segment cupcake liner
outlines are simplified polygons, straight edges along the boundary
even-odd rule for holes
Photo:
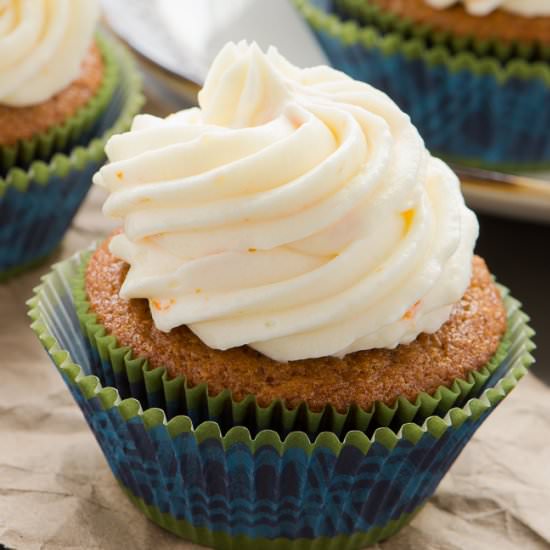
[[[168,421],[163,410],[156,408],[145,410],[137,399],[122,399],[116,388],[103,386],[93,374],[88,345],[80,327],[71,293],[71,282],[81,263],[80,254],[53,267],[28,303],[32,326],[65,381],[96,437],[117,480],[132,502],[154,522],[180,536],[197,543],[216,548],[263,549],[357,549],[386,538],[399,530],[420,509],[474,432],[524,375],[532,362],[532,331],[527,324],[527,317],[513,298],[507,296],[510,312],[510,352],[482,394],[460,407],[451,408],[444,416],[429,416],[422,424],[406,423],[394,430],[388,427],[378,428],[371,437],[361,431],[349,431],[343,439],[330,432],[322,432],[312,441],[305,432],[295,431],[282,438],[273,430],[260,430],[254,438],[245,426],[236,426],[223,434],[218,423],[207,421],[195,427],[190,417],[179,415]]]
[[[27,172],[18,168],[12,168],[5,179],[0,179],[0,282],[4,281],[27,268],[37,264],[54,252],[88,191],[93,175],[105,161],[104,148],[107,140],[113,133],[120,133],[128,129],[132,119],[143,103],[143,97],[140,92],[140,77],[129,54],[120,45],[103,38],[104,47],[108,47],[120,73],[118,85],[102,115],[94,127],[97,137],[83,147],[75,147],[69,155],[56,154],[48,164],[41,161],[34,161]]]
[[[436,30],[428,23],[420,23],[408,18],[386,10],[368,0],[334,0],[334,5],[338,13],[346,17],[350,17],[358,21],[363,25],[371,25],[384,33],[396,32],[402,36],[419,39],[426,42],[426,44],[444,45],[453,53],[469,51],[478,56],[491,56],[503,61],[518,58],[527,60],[550,61],[550,46],[544,45],[532,40],[510,42],[496,39],[483,39],[473,34],[456,36],[452,31]]]
[[[120,69],[116,57],[110,50],[109,43],[99,34],[96,41],[104,61],[104,69],[103,80],[97,93],[90,101],[62,124],[54,127],[29,139],[19,141],[13,146],[0,146],[0,175],[6,177],[10,169],[17,167],[21,169],[27,169],[34,160],[41,160],[46,162],[56,153],[67,153],[72,148],[78,145],[84,145],[96,136],[104,133],[100,130],[102,125],[101,116],[105,111],[115,92],[120,74]]]
[[[550,167],[550,136],[547,130],[550,126],[550,64],[542,62],[531,62],[518,58],[503,63],[496,57],[480,56],[468,51],[452,52],[444,45],[430,45],[419,37],[408,38],[396,32],[384,33],[372,26],[361,27],[354,21],[346,21],[335,14],[332,0],[295,0],[296,5],[311,26],[332,64],[356,79],[365,81],[384,91],[408,114],[433,153],[444,158],[465,164],[509,171],[544,169]]]
[[[115,386],[122,398],[137,398],[146,408],[155,407],[163,409],[169,420],[177,415],[188,415],[195,425],[208,420],[218,423],[223,433],[236,425],[246,426],[252,434],[264,429],[274,430],[283,437],[293,431],[303,431],[313,438],[323,431],[329,431],[341,437],[353,429],[372,434],[377,427],[394,426],[413,421],[420,423],[429,416],[435,414],[442,416],[454,406],[461,405],[468,399],[479,394],[493,374],[507,358],[510,346],[510,332],[506,334],[492,359],[482,368],[472,372],[464,379],[456,379],[451,387],[441,386],[431,394],[423,392],[413,401],[400,396],[392,406],[377,401],[369,410],[356,406],[350,407],[347,412],[338,412],[333,406],[326,406],[322,411],[313,411],[305,404],[290,409],[283,400],[275,400],[267,406],[260,406],[252,394],[236,401],[228,389],[216,394],[209,390],[208,383],[191,386],[184,376],[170,378],[165,368],[150,368],[146,359],[135,356],[130,348],[119,345],[116,338],[108,333],[91,311],[85,288],[85,271],[91,252],[82,254],[82,260],[75,277],[71,281],[72,295],[81,329],[86,338],[89,374],[95,375],[103,386]],[[508,300],[509,316],[513,315],[516,305]],[[503,294],[507,295],[508,291],[502,287]]]

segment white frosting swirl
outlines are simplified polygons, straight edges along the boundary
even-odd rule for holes
[[[104,206],[105,215],[124,220],[124,232],[112,239],[111,251],[131,265],[120,295],[126,298],[149,298],[155,325],[164,332],[184,323],[211,348],[225,349],[246,344],[279,361],[334,355],[410,342],[422,332],[435,332],[449,317],[453,304],[461,298],[470,281],[473,249],[478,229],[476,218],[465,206],[455,174],[442,162],[431,157],[408,117],[383,93],[325,66],[301,70],[291,65],[272,48],[264,55],[256,45],[228,44],[214,62],[199,98],[200,107],[180,112],[163,119],[144,115],[136,117],[131,132],[111,138],[106,149],[110,162],[94,178],[111,193]]]
[[[38,104],[46,101],[66,87],[79,76],[82,62],[90,46],[100,10],[99,0],[0,0],[0,104],[17,107]]]
[[[424,0],[431,6],[438,9],[442,9],[447,8],[457,3],[462,2],[469,13],[478,16],[485,16],[497,9],[502,9],[525,17],[550,16],[550,4],[549,0]]]

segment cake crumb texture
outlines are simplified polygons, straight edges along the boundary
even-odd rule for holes
[[[136,357],[146,357],[152,367],[165,367],[171,377],[183,374],[191,385],[207,382],[211,396],[229,388],[237,402],[250,394],[255,395],[259,404],[265,406],[274,400],[282,399],[291,409],[304,402],[315,412],[329,404],[344,413],[352,403],[368,410],[377,400],[392,405],[400,395],[412,400],[422,391],[433,393],[441,385],[450,386],[456,378],[465,378],[469,372],[483,367],[495,353],[506,330],[506,312],[499,292],[483,259],[475,255],[471,283],[464,296],[454,307],[450,319],[434,334],[421,334],[414,342],[391,349],[375,349],[348,354],[343,358],[328,357],[279,363],[245,346],[223,351],[209,348],[184,325],[165,334],[154,326],[147,299],[124,300],[118,295],[129,267],[125,262],[114,257],[108,249],[109,238],[95,251],[88,264],[85,277],[87,293],[91,309],[108,332],[117,338],[119,345],[131,347]]]

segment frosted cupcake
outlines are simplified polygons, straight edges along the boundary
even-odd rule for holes
[[[89,186],[90,161],[98,162],[102,158],[101,145],[93,140],[103,140],[112,130],[120,131],[136,112],[141,99],[135,75],[120,47],[95,33],[100,13],[99,0],[77,0],[69,2],[2,0],[0,4],[0,215],[0,278],[4,278],[47,255],[55,248]],[[56,179],[55,185],[44,191]],[[48,198],[37,196],[46,193]]]
[[[89,420],[115,474],[132,500],[159,524],[184,537],[213,547],[269,547],[282,538],[305,546],[358,547],[388,537],[414,515],[487,413],[515,384],[529,362],[529,331],[514,299],[494,283],[483,260],[472,255],[478,229],[476,218],[464,203],[457,178],[445,164],[431,156],[410,120],[385,94],[327,67],[298,70],[272,49],[267,53],[245,43],[228,45],[215,60],[195,108],[165,118],[138,116],[130,132],[111,138],[106,149],[110,161],[94,179],[110,193],[103,211],[123,222],[123,229],[94,250],[69,260],[54,270],[30,304],[36,328]],[[70,279],[74,288],[72,300],[66,298]],[[47,306],[48,299],[65,286],[65,290]]]
[[[205,382],[218,393],[225,389],[241,397],[262,393],[262,405],[269,405],[268,394],[297,406],[304,401],[319,410],[338,401],[341,412],[359,402],[366,411],[379,399],[392,406],[400,395],[414,400],[423,390],[432,393],[444,382],[451,386],[459,364],[464,366],[461,378],[485,365],[497,349],[505,330],[505,311],[485,267],[477,266],[488,299],[465,308],[487,316],[471,331],[472,341],[451,344],[465,354],[489,327],[480,356],[435,358],[432,367],[453,369],[432,377],[413,372],[412,364],[430,370],[422,357],[435,356],[429,339],[416,351],[406,348],[409,358],[366,350],[392,349],[414,342],[421,333],[437,333],[472,281],[472,252],[477,233],[476,217],[464,205],[457,178],[446,165],[430,156],[410,121],[384,94],[325,67],[299,71],[273,52],[266,56],[256,48],[242,45],[221,52],[199,97],[201,108],[181,112],[163,120],[145,115],[135,119],[131,133],[111,138],[106,148],[110,162],[95,179],[111,193],[104,207],[105,214],[124,221],[124,231],[96,253],[88,268],[86,290],[94,312],[118,341],[157,367],[167,366],[171,376],[184,375],[193,386]],[[389,394],[369,396],[376,384],[368,373],[385,373],[379,389]],[[120,292],[120,307],[141,304],[142,312],[114,310]],[[332,388],[325,383],[330,373],[338,373]],[[446,342],[452,334],[439,335]]]

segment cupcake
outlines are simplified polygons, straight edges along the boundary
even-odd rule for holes
[[[442,0],[413,0],[409,2],[381,0],[297,0],[297,6],[314,29],[332,64],[356,78],[369,82],[385,91],[409,114],[433,152],[449,160],[469,165],[506,170],[544,169],[550,165],[550,140],[545,129],[550,121],[550,68],[550,11],[540,2],[454,2]]]
[[[137,77],[125,52],[103,36],[94,34],[99,17],[99,0],[78,0],[70,3],[28,2],[13,0],[0,6],[0,156],[0,279],[5,279],[51,253],[57,245],[89,188],[91,176],[104,159],[102,151],[106,138],[114,131],[124,131],[141,103]]]
[[[531,363],[531,331],[517,301],[495,283],[483,260],[473,254],[478,228],[474,214],[465,206],[455,174],[441,161],[431,156],[410,120],[384,93],[325,66],[299,70],[272,49],[263,54],[256,45],[228,44],[214,61],[199,99],[200,106],[162,119],[146,115],[137,116],[129,132],[111,137],[105,150],[110,161],[93,180],[109,192],[103,211],[124,226],[104,242],[54,267],[30,302],[33,326],[83,411],[122,489],[154,522],[187,539],[216,548],[267,548],[294,543],[301,547],[358,548],[388,537],[413,518],[479,425],[514,386]]]

